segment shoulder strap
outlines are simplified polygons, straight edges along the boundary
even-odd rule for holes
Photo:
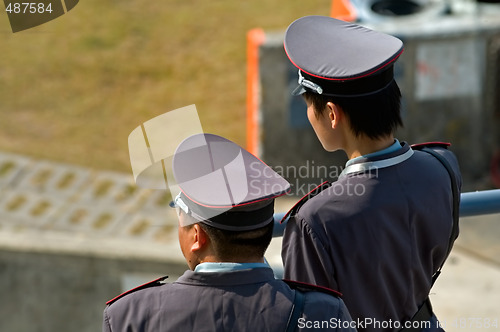
[[[291,332],[295,331],[296,328],[298,323],[298,319],[299,319],[303,312],[304,304],[304,294],[298,290],[295,290],[294,301],[292,305],[292,309],[287,323],[286,332]]]
[[[125,292],[106,302],[106,305],[109,305],[113,303],[123,297],[127,295],[143,289],[163,285],[162,281],[163,281],[168,278],[168,276],[164,276],[139,286],[129,290]]]

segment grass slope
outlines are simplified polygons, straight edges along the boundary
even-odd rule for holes
[[[35,28],[14,34],[11,32],[7,16],[1,4],[0,22],[0,150],[7,151],[95,168],[130,171],[127,143],[128,134],[141,123],[165,112],[195,103],[205,130],[225,136],[241,144],[245,144],[246,58],[246,32],[257,27],[267,30],[282,30],[297,17],[311,14],[328,15],[331,2],[324,0],[234,1],[226,0],[196,1],[82,0],[73,10],[57,19]]]

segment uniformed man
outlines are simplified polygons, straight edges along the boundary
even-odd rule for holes
[[[394,64],[403,51],[403,43],[395,37],[354,24],[327,17],[309,16],[298,19],[289,26],[285,34],[284,47],[289,60],[298,68],[299,85],[293,93],[303,96],[307,106],[307,116],[320,142],[327,151],[344,150],[349,159],[345,168],[336,182],[322,186],[302,200],[292,212],[284,233],[282,255],[284,266],[284,277],[341,290],[344,300],[360,331],[396,331],[410,324],[437,329],[438,324],[427,299],[435,271],[440,269],[458,233],[457,222],[457,211],[461,179],[456,159],[443,143],[430,144],[421,151],[395,139],[394,132],[402,123],[400,115],[400,91],[393,77]]]
[[[128,292],[109,302],[104,312],[103,331],[291,331],[308,329],[354,331],[354,325],[343,302],[334,291],[326,289],[321,292],[304,284],[290,282],[291,286],[283,281],[275,279],[273,271],[264,259],[264,253],[272,238],[274,205],[275,198],[289,192],[289,183],[256,157],[232,142],[219,136],[208,134],[198,134],[188,138],[180,144],[173,158],[173,173],[181,191],[172,204],[179,210],[179,238],[180,246],[190,269],[172,284],[165,284],[155,281]]]

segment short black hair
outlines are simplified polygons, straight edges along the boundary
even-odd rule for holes
[[[403,124],[400,113],[401,105],[401,93],[397,83],[393,80],[388,87],[376,93],[370,95],[354,97],[338,97],[322,95],[307,91],[302,96],[314,106],[317,118],[325,111],[327,102],[331,102],[340,107],[347,117],[354,134],[357,136],[365,135],[370,138],[375,139],[393,134],[398,127],[403,127]]]
[[[274,223],[272,220],[270,223],[263,227],[254,230],[244,231],[232,231],[219,229],[202,222],[199,222],[200,227],[206,232],[210,239],[215,253],[218,258],[224,261],[233,261],[237,262],[239,258],[248,257],[263,257],[271,241],[273,231]]]

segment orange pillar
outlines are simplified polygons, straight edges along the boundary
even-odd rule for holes
[[[349,21],[351,22],[356,20],[356,14],[354,9],[349,0],[332,0],[331,11],[330,17],[331,15],[331,17],[345,21]]]
[[[247,103],[246,107],[247,111],[247,138],[246,147],[249,152],[255,155],[258,155],[259,125],[258,120],[259,96],[259,46],[263,44],[265,40],[265,34],[263,30],[259,28],[250,30],[247,34]]]

